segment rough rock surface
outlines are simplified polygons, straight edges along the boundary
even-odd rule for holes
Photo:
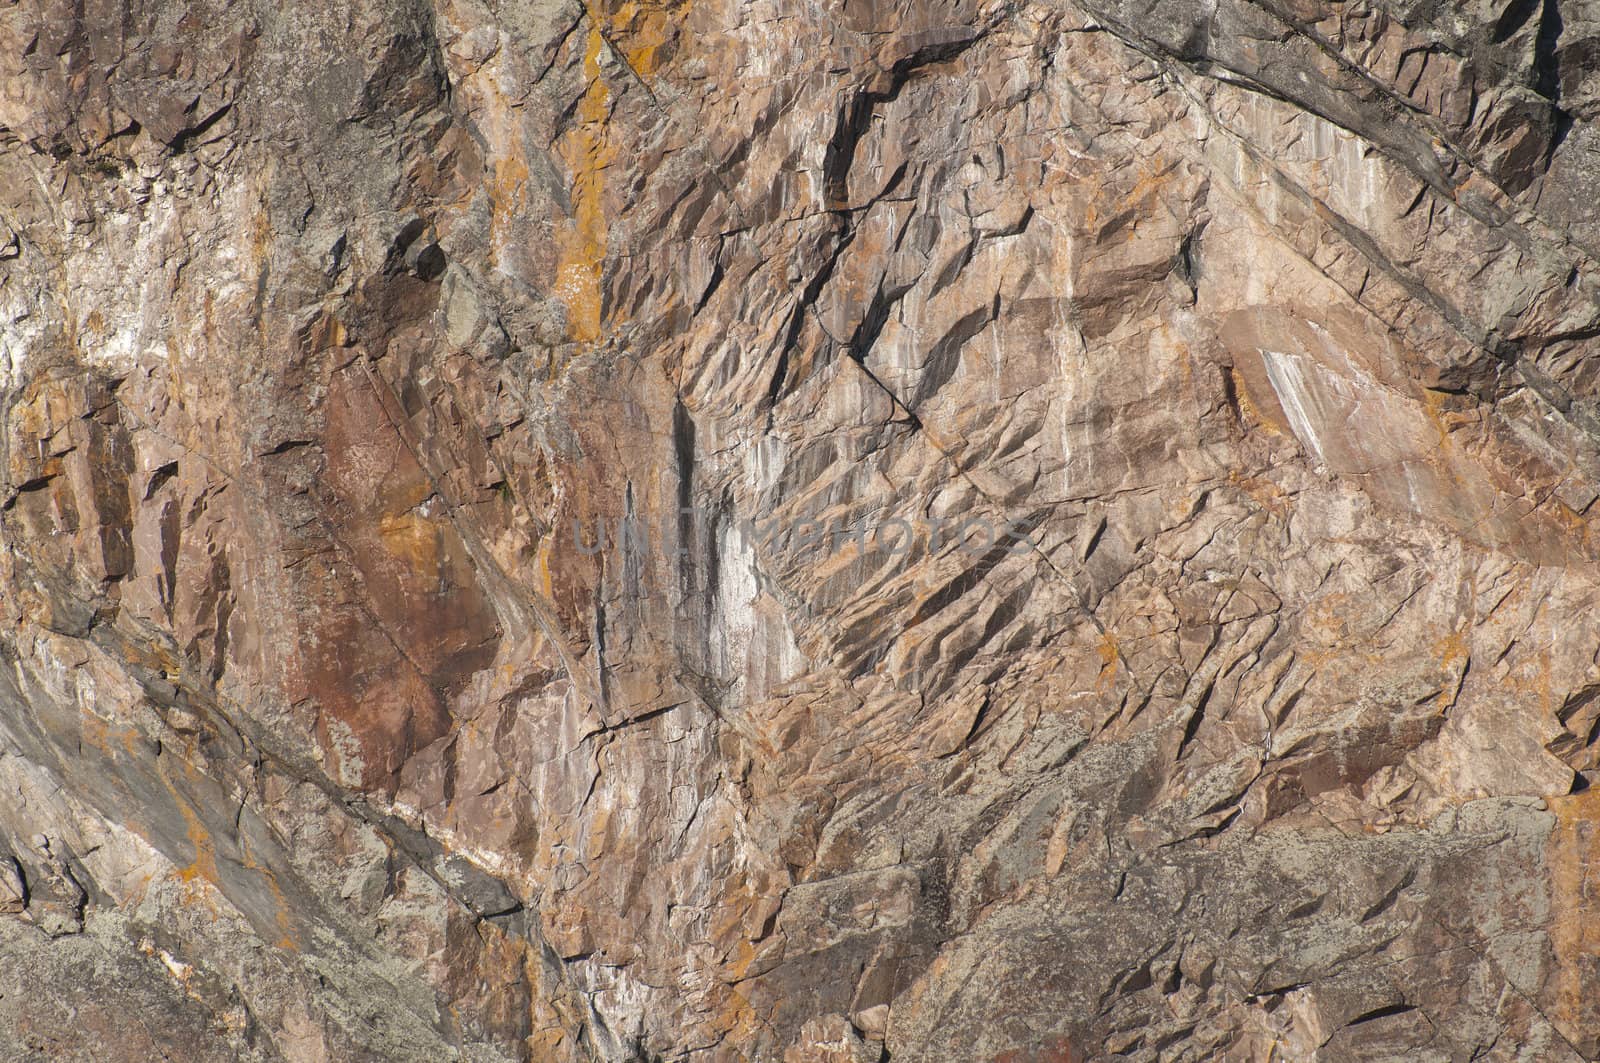
[[[363,1060],[1574,1060],[1600,1057],[1600,571],[1600,4],[1582,0],[8,0],[0,18],[0,1056],[8,1059]],[[1029,539],[973,544],[978,529],[1008,526]]]

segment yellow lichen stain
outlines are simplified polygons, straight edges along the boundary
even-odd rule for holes
[[[1552,685],[1552,669],[1551,650],[1547,647],[1540,650],[1537,658],[1538,664],[1537,676],[1535,680],[1535,692],[1538,697],[1540,711],[1545,717],[1554,718],[1557,708]]]
[[[1468,636],[1468,628],[1464,627],[1439,636],[1432,641],[1433,652],[1437,657],[1444,672],[1449,677],[1434,696],[1435,707],[1445,712],[1459,695],[1460,685],[1464,683],[1471,658],[1471,648]],[[1371,659],[1375,667],[1382,667],[1384,663],[1381,657],[1373,655]]]
[[[568,336],[577,343],[592,343],[600,337],[603,316],[602,285],[608,230],[604,202],[604,173],[616,156],[609,135],[610,91],[601,75],[600,59],[607,46],[600,26],[591,19],[582,68],[587,84],[576,110],[576,126],[562,138],[558,151],[572,178],[571,198],[572,218],[557,234],[558,265],[555,292],[568,308]]]
[[[154,640],[148,643],[124,640],[119,645],[120,656],[126,664],[158,673],[175,685],[182,686],[185,681],[185,662],[164,645]]]
[[[83,713],[80,718],[80,741],[110,756],[114,756],[110,743],[110,722],[90,713]]]
[[[747,940],[740,940],[735,947],[735,954],[727,960],[727,971],[733,981],[743,980],[759,955],[756,945]]]
[[[193,859],[187,866],[177,869],[176,877],[186,887],[189,899],[202,901],[215,911],[217,906],[212,889],[221,893],[221,879],[217,864],[215,842],[193,806],[185,795],[167,774],[170,758],[164,757],[157,763],[162,773],[162,780],[185,822],[187,837],[194,851]],[[200,773],[193,763],[181,760],[178,765],[184,776],[193,781],[199,779]]]
[[[1553,498],[1547,507],[1557,522],[1568,531],[1587,541],[1589,534],[1589,524],[1586,518],[1559,499]]]
[[[550,567],[550,558],[553,541],[553,536],[541,540],[536,557],[536,566],[541,594],[548,601],[554,599],[553,580],[553,574]]]
[[[762,1031],[762,1027],[768,1025],[757,1013],[752,1001],[731,986],[725,985],[721,987],[730,998],[718,1011],[714,1020],[715,1028],[727,1031],[722,1038],[728,1043],[746,1043]]]
[[[257,296],[252,315],[257,333],[264,336],[266,327],[266,316],[260,303],[264,299],[271,272],[271,254],[273,239],[273,227],[268,206],[270,167],[269,173],[263,176],[259,194],[260,204],[253,214],[250,236],[250,253],[257,272]]]
[[[311,345],[314,350],[326,350],[349,346],[349,334],[341,319],[330,311],[325,311],[313,327],[311,335]]]
[[[1141,166],[1139,178],[1133,187],[1121,197],[1119,208],[1124,209],[1139,207],[1148,207],[1153,208],[1156,195],[1160,190],[1171,183],[1170,175],[1175,167],[1171,166],[1161,170],[1153,170],[1147,166]]]
[[[607,807],[601,807],[593,815],[587,829],[584,833],[584,852],[592,859],[600,858],[613,849],[612,822],[612,810]]]

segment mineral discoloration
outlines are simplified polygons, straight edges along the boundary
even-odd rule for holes
[[[1593,779],[1600,762],[1600,563],[1592,528],[1600,487],[1599,15],[1587,3],[1203,2],[878,3],[363,0],[341,6],[153,0],[115,8],[27,0],[0,13],[0,953],[0,1054],[9,1058],[331,1060],[1591,1059],[1600,1053]],[[896,549],[809,529],[958,527],[1025,529],[1023,547],[912,534]],[[594,550],[597,528],[646,527]]]

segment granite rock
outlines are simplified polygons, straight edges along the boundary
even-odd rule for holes
[[[127,0],[16,0],[0,13],[0,1055],[16,1059],[473,1060],[1575,1060],[1600,1058],[1600,542],[1600,9],[1588,0],[893,0],[806,4],[788,0]]]

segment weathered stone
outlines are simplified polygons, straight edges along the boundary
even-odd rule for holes
[[[0,7],[0,1047],[5,1059],[588,1060],[1593,1059],[1600,1055],[1600,798],[1600,543],[1600,13],[1589,3],[1240,0],[877,3],[393,0],[91,4],[37,0]]]

